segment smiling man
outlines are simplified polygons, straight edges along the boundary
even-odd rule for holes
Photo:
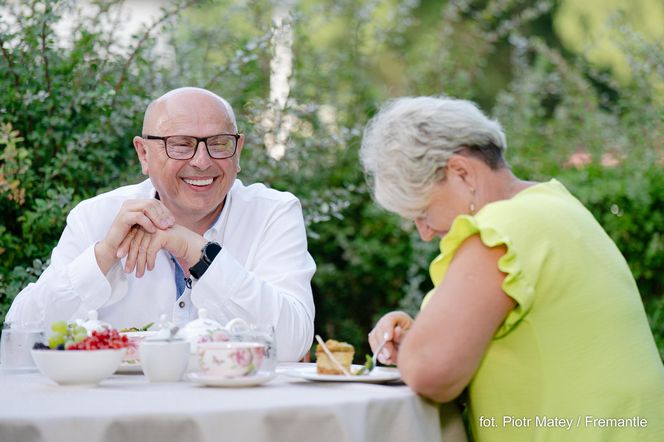
[[[207,309],[209,317],[223,324],[238,316],[251,323],[274,326],[279,360],[298,360],[309,348],[313,334],[314,307],[310,282],[316,266],[308,251],[300,202],[292,194],[269,189],[261,184],[244,185],[237,177],[245,135],[238,133],[233,109],[224,99],[206,90],[195,88],[180,88],[166,94],[151,103],[146,110],[142,134],[133,140],[143,173],[150,178],[139,184],[126,186],[81,202],[69,214],[65,230],[51,257],[51,263],[36,283],[28,285],[15,299],[6,320],[19,325],[47,328],[52,321],[84,318],[89,310],[98,310],[100,318],[118,328],[144,325],[166,314],[179,326],[197,317],[199,308]]]

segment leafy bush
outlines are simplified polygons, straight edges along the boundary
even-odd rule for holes
[[[0,161],[0,321],[20,288],[35,280],[44,268],[51,251],[64,227],[67,213],[77,202],[123,182],[136,179],[138,167],[131,143],[132,136],[138,132],[142,114],[156,86],[157,73],[151,51],[153,27],[134,40],[129,53],[118,46],[113,31],[103,31],[101,24],[113,22],[109,1],[88,15],[78,14],[65,2],[3,3],[4,10],[0,24],[0,44],[3,50],[0,65],[0,144],[3,148]],[[67,13],[74,16],[73,31],[68,40],[55,34],[55,24]]]

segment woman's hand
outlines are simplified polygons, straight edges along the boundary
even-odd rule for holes
[[[383,316],[369,334],[369,342],[373,352],[383,343],[384,336],[387,336],[387,342],[378,356],[378,360],[382,363],[388,365],[397,363],[397,357],[400,345],[406,333],[414,321],[407,313],[400,311],[394,311]]]

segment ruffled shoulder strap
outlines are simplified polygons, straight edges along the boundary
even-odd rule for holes
[[[507,251],[498,261],[498,267],[506,276],[502,285],[503,291],[509,296],[516,301],[517,305],[507,316],[493,337],[499,338],[504,336],[518,324],[528,313],[532,307],[534,290],[524,274],[522,264],[510,238],[507,234],[499,232],[497,228],[489,225],[483,226],[477,217],[463,215],[456,218],[449,232],[441,241],[441,254],[430,264],[430,274],[435,287],[441,283],[457,250],[466,239],[474,235],[478,235],[483,243],[489,248],[504,245]],[[423,300],[422,307],[424,307],[433,293],[435,288]]]

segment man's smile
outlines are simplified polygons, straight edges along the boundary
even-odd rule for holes
[[[199,187],[203,187],[208,186],[212,184],[214,180],[213,178],[183,178],[183,181],[188,184],[192,186]]]

